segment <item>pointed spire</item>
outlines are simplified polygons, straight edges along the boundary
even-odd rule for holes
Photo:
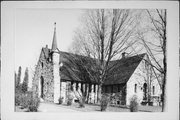
[[[57,47],[57,43],[56,32],[56,21],[54,24],[54,32],[52,45],[52,51],[56,51]]]

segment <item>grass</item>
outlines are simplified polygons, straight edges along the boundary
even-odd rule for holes
[[[85,107],[84,108],[80,108],[78,103],[74,103],[70,106],[66,106],[68,105],[64,103],[59,105],[60,104],[48,103],[40,103],[40,110],[37,111],[39,112],[43,112],[44,110],[42,109],[46,109],[45,113],[46,112],[61,112],[65,110],[66,110],[66,112],[68,111],[77,112],[75,111],[80,112],[102,112],[100,111],[100,107],[99,105],[89,104],[85,104]],[[139,106],[139,112],[161,112],[161,110],[162,108],[158,106]],[[108,106],[106,111],[104,112],[130,112],[129,108],[128,108],[124,106],[116,107],[118,106]],[[25,112],[28,110],[26,109],[21,109],[18,107],[17,106],[15,112]]]
[[[64,107],[62,108],[70,109],[83,112],[99,112],[97,111],[101,112],[100,107],[99,105],[89,104],[85,104],[85,107],[84,108],[80,108],[79,105],[80,104],[75,103],[70,106],[68,106],[65,104],[59,105],[59,107]],[[157,106],[139,106],[139,112],[161,112],[161,107]],[[111,107],[113,106],[108,106],[106,112],[130,112],[130,111],[128,107],[121,106],[117,107],[118,106]]]

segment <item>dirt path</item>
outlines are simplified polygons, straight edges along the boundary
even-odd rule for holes
[[[41,112],[78,112],[78,111],[66,108],[62,107],[61,105],[57,105],[52,103],[40,103],[40,105],[38,111]]]

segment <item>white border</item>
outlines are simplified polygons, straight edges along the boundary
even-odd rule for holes
[[[179,114],[179,78],[178,74],[179,68],[178,69],[179,63],[179,53],[178,55],[179,47],[179,17],[178,2],[172,2],[168,1],[164,2],[162,1],[156,2],[144,1],[146,2],[138,1],[116,1],[112,2],[108,1],[104,2],[86,1],[85,2],[79,1],[75,1],[43,2],[7,2],[3,1],[1,4],[1,36],[2,44],[1,42],[2,48],[2,54],[1,61],[2,59],[1,88],[1,114],[2,120],[6,120],[15,119],[19,120],[42,119],[54,119],[52,120],[61,119],[68,119],[73,120],[71,119],[85,120],[83,119],[92,120],[96,119],[113,120],[117,120],[121,119],[126,120],[144,120],[144,119],[148,120],[152,119],[153,120],[178,120]],[[15,21],[15,13],[16,9],[21,9],[19,8],[26,9],[35,9],[68,8],[125,8],[144,9],[144,8],[148,9],[150,8],[167,9],[167,60],[168,65],[167,74],[167,80],[168,78],[167,84],[168,108],[168,112],[160,113],[108,113],[105,112],[101,113],[41,113],[22,113],[14,112],[14,39],[15,33],[14,35]]]

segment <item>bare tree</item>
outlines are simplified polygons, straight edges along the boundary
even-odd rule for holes
[[[131,36],[134,31],[136,25],[134,24],[133,13],[132,11],[124,9],[116,9],[110,10],[99,9],[95,10],[89,10],[87,11],[85,16],[83,16],[84,21],[82,22],[84,23],[82,28],[77,30],[75,36],[75,42],[79,42],[78,47],[76,46],[72,48],[77,48],[81,50],[74,50],[86,56],[93,57],[91,58],[96,59],[96,66],[99,66],[97,70],[98,74],[97,78],[99,83],[98,97],[100,101],[102,90],[102,86],[104,82],[108,75],[108,69],[109,63],[112,59],[116,59],[121,57],[120,54],[121,53],[128,49],[131,45],[133,45],[136,41],[130,39]]]
[[[157,10],[146,10],[146,16],[147,14],[148,18],[150,21],[150,22],[147,30],[143,29],[145,31],[139,31],[137,32],[138,36],[138,39],[141,40],[141,43],[150,57],[150,61],[147,61],[152,68],[152,70],[162,89],[162,97],[161,95],[162,103],[162,111],[165,111],[166,105],[166,75],[167,69],[166,50],[166,10],[161,10],[155,9]]]

